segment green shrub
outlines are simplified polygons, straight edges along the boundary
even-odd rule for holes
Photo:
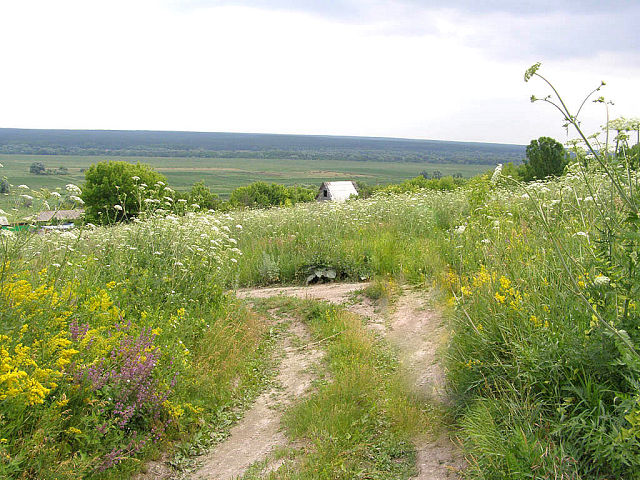
[[[315,190],[297,186],[288,187],[280,184],[268,184],[264,182],[256,182],[249,185],[237,188],[231,193],[230,200],[231,205],[238,207],[249,207],[253,208],[258,207],[287,206],[302,202],[309,202],[315,200],[316,194]]]
[[[193,207],[197,206],[199,210],[226,210],[226,203],[215,194],[205,185],[204,181],[200,181],[195,183],[185,197],[189,205]]]
[[[123,161],[98,162],[85,171],[85,183],[82,189],[82,198],[85,204],[85,215],[86,221],[96,224],[109,224],[136,217],[146,207],[150,208],[154,206],[163,205],[167,202],[172,203],[173,199],[168,195],[172,192],[166,187],[166,178],[148,166],[140,163],[134,165]]]

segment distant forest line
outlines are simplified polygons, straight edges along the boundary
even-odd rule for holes
[[[520,163],[525,156],[525,147],[521,145],[489,143],[402,139],[393,138],[230,133],[106,130],[45,130],[0,128],[0,154],[116,156],[141,157],[175,157],[331,160],[457,164],[494,165],[509,162]]]

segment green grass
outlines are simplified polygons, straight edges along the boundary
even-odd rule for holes
[[[406,479],[415,474],[415,452],[410,439],[415,435],[432,429],[435,423],[431,407],[413,398],[401,380],[395,355],[385,342],[377,339],[364,326],[361,318],[340,307],[326,303],[280,298],[274,298],[261,302],[264,309],[285,309],[302,318],[309,327],[315,341],[328,340],[323,342],[327,349],[326,366],[328,371],[316,391],[285,412],[284,423],[288,436],[303,447],[282,454],[289,459],[275,472],[270,473],[266,478],[295,480],[372,478],[381,479]],[[264,465],[257,465],[245,478],[265,478],[260,471]]]
[[[501,186],[479,178],[456,192],[431,192],[379,197],[338,205],[300,205],[287,210],[235,212],[228,223],[243,225],[234,232],[243,253],[237,276],[238,284],[303,283],[310,266],[332,267],[340,278],[353,280],[384,276],[421,285],[438,284],[449,299],[452,337],[447,356],[448,374],[454,409],[470,464],[469,478],[519,478],[534,470],[543,478],[633,478],[640,465],[640,449],[638,393],[640,370],[624,344],[610,330],[623,330],[633,344],[640,340],[637,297],[629,285],[636,280],[620,272],[629,258],[629,243],[607,250],[606,228],[629,228],[620,201],[600,171],[587,172],[588,186],[575,164],[565,178],[529,184],[526,191],[509,183]],[[371,296],[383,295],[383,285],[372,285]],[[606,326],[596,319],[594,311],[606,319]],[[634,234],[628,232],[623,241],[630,242]]]
[[[466,178],[485,171],[492,166],[482,165],[433,164],[426,163],[339,161],[333,160],[245,159],[142,157],[73,156],[51,155],[0,155],[0,163],[5,165],[0,174],[7,177],[13,185],[25,184],[35,190],[42,188],[54,189],[63,187],[68,183],[81,184],[84,180],[82,170],[99,161],[119,160],[149,164],[167,177],[170,185],[179,190],[188,188],[196,182],[204,180],[214,193],[227,198],[233,189],[257,181],[290,185],[310,185],[319,186],[323,181],[342,180],[360,180],[372,184],[397,183],[416,176],[423,170],[440,170],[444,176],[460,172]],[[29,166],[35,162],[43,162],[47,168],[67,167],[70,175],[35,175],[29,173]]]
[[[387,275],[418,284],[427,282],[445,266],[440,256],[434,253],[450,235],[448,229],[460,222],[467,210],[463,195],[457,193],[410,194],[395,196],[384,196],[342,204],[305,204],[272,212],[268,211],[237,212],[232,216],[234,225],[239,224],[243,228],[233,231],[244,256],[239,264],[237,280],[240,285],[268,284],[277,282],[292,283],[303,283],[312,267],[328,267],[336,271],[338,279],[358,280],[371,278],[375,275]]]

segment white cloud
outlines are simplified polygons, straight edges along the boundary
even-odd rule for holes
[[[632,55],[607,53],[569,61],[527,50],[507,56],[494,55],[499,46],[491,37],[492,27],[482,26],[483,17],[471,17],[465,22],[453,11],[419,12],[428,28],[412,31],[399,29],[396,18],[407,18],[407,4],[397,3],[393,14],[383,19],[378,8],[375,21],[347,22],[315,14],[313,10],[296,11],[230,6],[177,10],[165,2],[115,0],[103,3],[80,1],[33,1],[2,3],[0,13],[6,24],[0,32],[0,42],[13,47],[4,51],[5,73],[0,79],[0,90],[7,93],[0,114],[0,127],[144,129],[365,135],[528,143],[532,137],[543,135],[561,136],[560,119],[550,110],[527,102],[531,93],[542,93],[540,87],[522,82],[523,71],[536,60],[545,61],[544,70],[574,98],[604,77],[621,108],[620,113],[637,117],[640,106],[633,83],[640,70]],[[602,124],[595,116],[586,123]]]

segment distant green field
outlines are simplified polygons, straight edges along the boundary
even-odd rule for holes
[[[167,177],[170,185],[178,190],[187,189],[196,182],[203,180],[215,193],[226,198],[234,188],[258,181],[274,182],[289,185],[320,185],[323,181],[342,180],[359,180],[372,184],[396,183],[416,176],[422,171],[439,171],[444,175],[459,173],[467,178],[490,169],[491,165],[417,163],[321,160],[267,159],[228,159],[179,157],[124,157],[90,156],[34,155],[0,155],[0,161],[4,166],[0,171],[0,176],[6,176],[13,186],[24,184],[35,190],[42,188],[55,189],[70,183],[83,184],[84,178],[82,170],[97,162],[111,160],[122,160],[134,163],[141,162],[152,166]],[[42,162],[49,170],[65,166],[69,171],[69,175],[37,175],[29,173],[29,166],[35,162]]]

